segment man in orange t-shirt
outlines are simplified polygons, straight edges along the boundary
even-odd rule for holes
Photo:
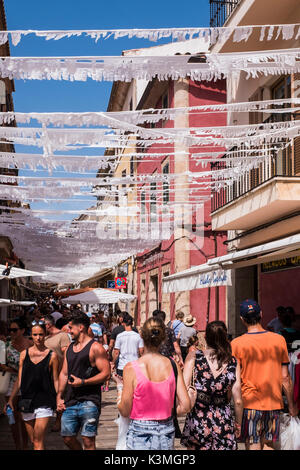
[[[264,330],[261,324],[261,309],[257,301],[246,299],[240,306],[240,312],[241,320],[247,328],[248,332],[232,341],[232,354],[238,361],[241,367],[242,394],[244,409],[241,436],[245,441],[247,450],[262,450],[264,446],[273,448],[274,442],[279,440],[280,416],[280,410],[283,409],[282,386],[287,397],[290,416],[297,416],[299,410],[293,401],[293,385],[288,370],[289,358],[285,339],[280,335]]]

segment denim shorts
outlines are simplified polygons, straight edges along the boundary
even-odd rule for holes
[[[75,405],[68,407],[63,413],[61,423],[61,435],[64,437],[76,436],[81,429],[81,436],[89,437],[93,437],[97,435],[97,429],[100,415],[100,411],[94,403],[90,401],[86,401],[84,402],[80,402]]]
[[[131,420],[129,426],[127,434],[126,443],[127,450],[172,450],[174,446],[175,429],[174,425],[172,417],[165,420],[158,421],[150,420],[152,421],[135,420]]]

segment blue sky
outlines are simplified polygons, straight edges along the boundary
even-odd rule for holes
[[[209,26],[209,0],[198,0],[198,2],[183,3],[175,0],[152,0],[148,2],[139,0],[112,0],[108,2],[100,0],[87,0],[83,2],[76,0],[5,0],[5,5],[8,30],[23,29],[98,29],[185,27]],[[112,82],[89,82],[31,81],[15,80],[15,92],[13,96],[15,110],[21,112],[50,112],[59,111],[64,112],[105,111],[108,103]],[[133,39],[124,39],[100,41],[96,44],[91,38],[75,38],[50,41],[32,36],[28,36],[22,39],[18,46],[11,46],[11,55],[17,56],[120,55],[122,50],[143,47],[149,47],[163,42],[155,43],[143,40]],[[41,149],[26,147],[16,145],[16,152],[24,152],[39,153]],[[62,203],[58,205],[50,204],[52,209],[72,208],[73,204]],[[31,208],[45,208],[45,203],[32,203]],[[92,203],[77,203],[80,208],[89,207]],[[25,171],[19,174],[31,175],[31,171]],[[37,172],[36,176],[44,175],[46,172]]]

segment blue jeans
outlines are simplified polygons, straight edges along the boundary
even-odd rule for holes
[[[81,429],[81,435],[87,437],[93,437],[97,435],[97,429],[100,415],[100,411],[94,403],[90,401],[83,402],[79,402],[75,405],[68,407],[63,413],[61,423],[61,433],[62,437],[76,436]]]
[[[165,420],[158,421],[154,421],[131,420],[128,429],[126,441],[127,450],[173,450],[174,444],[175,430],[172,417]]]

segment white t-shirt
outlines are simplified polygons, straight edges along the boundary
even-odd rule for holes
[[[139,357],[138,353],[138,349],[144,347],[144,343],[142,339],[139,334],[133,331],[124,331],[117,336],[114,348],[120,350],[119,356],[118,369],[123,370],[126,364],[129,362],[137,360]]]

